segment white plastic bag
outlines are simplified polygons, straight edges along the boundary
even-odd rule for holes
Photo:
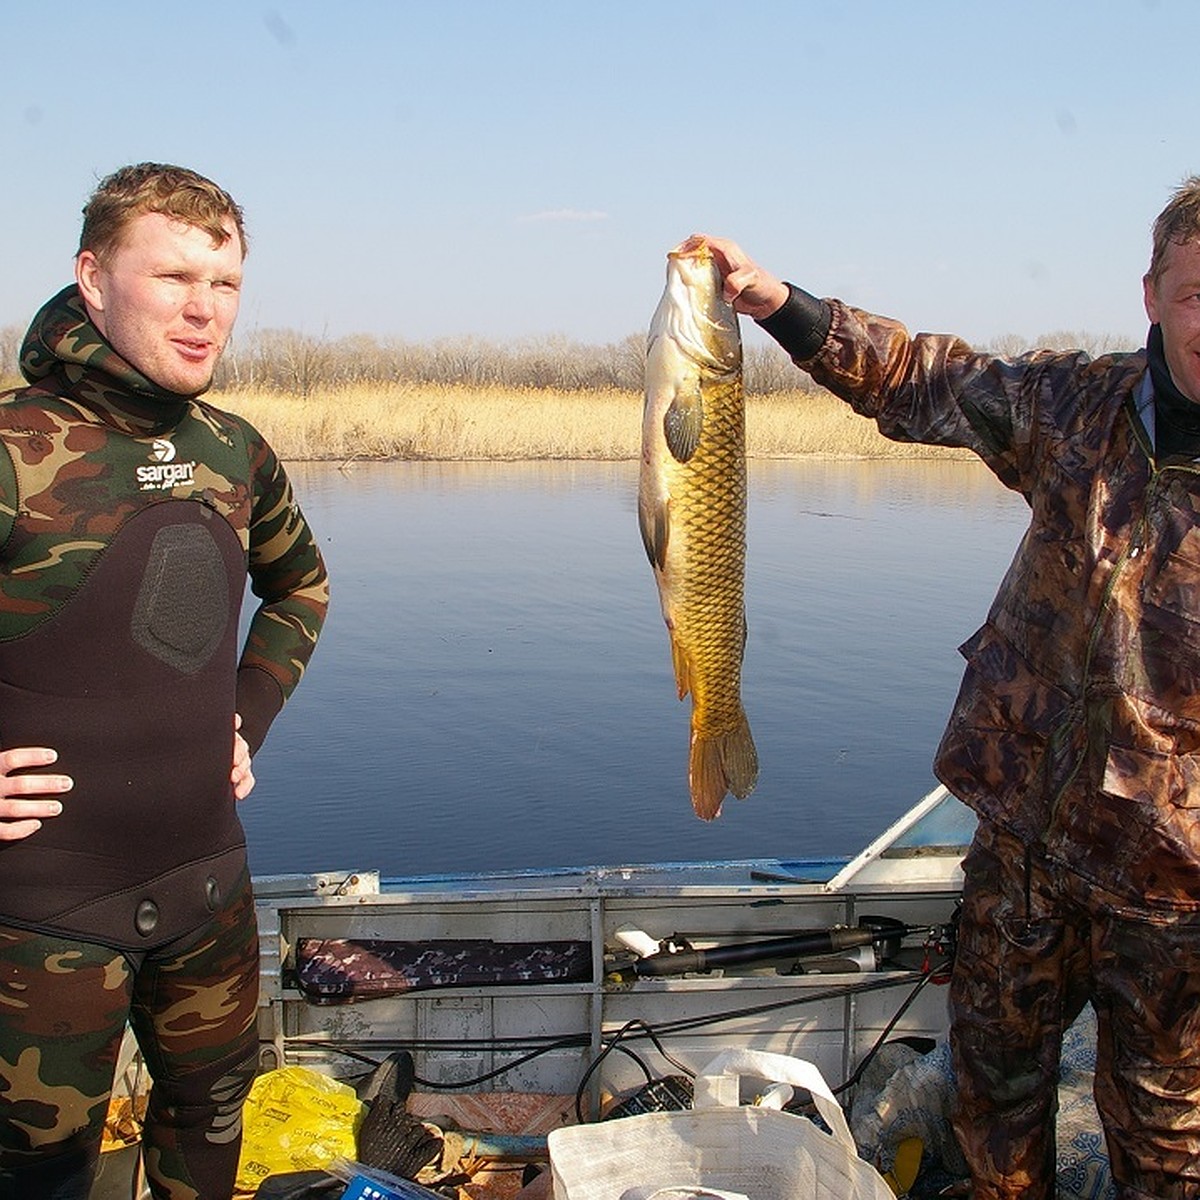
[[[843,1111],[816,1066],[803,1060],[761,1051],[731,1050],[720,1055],[699,1072],[694,1085],[694,1108],[688,1111],[652,1113],[555,1130],[548,1136],[555,1200],[619,1200],[629,1190],[647,1196],[659,1189],[740,1192],[757,1200],[894,1200],[892,1192],[876,1170],[859,1157]],[[833,1134],[826,1133],[809,1119],[770,1108],[739,1105],[740,1080],[744,1076],[805,1089]]]

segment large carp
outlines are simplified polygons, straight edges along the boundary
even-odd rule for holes
[[[710,250],[700,238],[691,238],[668,254],[666,287],[649,329],[638,506],[641,534],[657,581],[663,613],[668,628],[679,697],[693,696],[688,778],[693,808],[706,821],[717,816],[727,792],[744,799],[756,785],[758,758],[740,696],[741,667],[746,638],[744,579],[747,483],[745,462],[741,340],[736,314],[722,297],[722,280]]]

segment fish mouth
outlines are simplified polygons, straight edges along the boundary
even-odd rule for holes
[[[741,347],[736,315],[721,297],[719,281],[710,277],[716,275],[712,252],[705,242],[695,243],[690,239],[668,253],[669,268],[666,290],[652,321],[649,333],[648,349],[652,349],[659,340],[665,338],[674,343],[679,352],[702,369],[724,376],[736,373],[741,367]]]
[[[709,262],[713,257],[712,251],[707,242],[702,238],[698,238],[693,236],[686,239],[667,253],[668,260],[694,258]]]

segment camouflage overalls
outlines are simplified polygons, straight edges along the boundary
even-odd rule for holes
[[[1200,463],[1182,459],[1154,460],[1152,394],[1145,352],[1090,359],[1081,353],[1038,352],[1011,361],[978,354],[958,338],[908,333],[899,323],[827,300],[796,363],[894,439],[969,448],[1030,504],[1031,522],[982,627],[962,648],[968,668],[935,761],[936,773],[981,818],[978,838],[966,861],[963,924],[950,1004],[961,1105],[956,1126],[980,1197],[1049,1197],[1054,1191],[1054,1114],[1060,1034],[1089,999],[1097,1010],[1100,1040],[1096,1090],[1114,1172],[1122,1197],[1200,1196],[1200,695]],[[787,347],[786,316],[775,330],[765,324]]]
[[[256,1066],[257,938],[243,834],[230,781],[235,711],[253,752],[300,678],[321,629],[327,602],[325,566],[279,462],[252,426],[193,398],[163,393],[121,360],[95,331],[73,286],[54,298],[36,318],[22,350],[22,370],[31,384],[0,402],[0,736],[4,746],[51,746],[60,753],[56,767],[76,781],[59,815],[25,840],[0,844],[0,1197],[86,1197],[125,1021],[133,1026],[154,1079],[144,1141],[148,1177],[155,1197],[219,1200],[230,1193],[239,1151],[241,1105]],[[247,573],[260,603],[242,645],[238,618]]]

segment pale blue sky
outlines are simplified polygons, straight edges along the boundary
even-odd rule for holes
[[[49,7],[5,1],[0,8],[4,69],[0,100],[0,326],[22,322],[69,277],[82,203],[98,177],[126,162],[150,159],[188,164],[222,182],[245,207],[251,239],[242,327],[289,327],[320,335],[532,337],[555,334],[598,344],[644,330],[661,290],[665,250],[695,229],[733,237],[766,266],[810,289],[975,341],[1067,329],[1142,338],[1141,277],[1148,259],[1150,223],[1173,187],[1200,167],[1200,9],[1196,0],[1016,0],[992,3],[613,0],[274,1],[62,0]]]

